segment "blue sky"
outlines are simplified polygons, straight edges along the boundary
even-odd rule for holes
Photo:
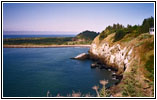
[[[106,26],[111,25],[114,23],[119,23],[124,25],[125,27],[127,24],[136,25],[134,24],[140,25],[144,19],[153,16],[154,18],[154,4],[152,3],[57,3],[5,3],[3,5],[3,30],[6,31],[53,31],[58,32],[56,31],[67,32],[73,32],[78,33],[85,30],[89,30],[93,31],[100,32],[105,29]]]

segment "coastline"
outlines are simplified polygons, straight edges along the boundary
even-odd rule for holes
[[[90,45],[3,45],[3,48],[56,48],[69,47],[83,47],[90,48]]]

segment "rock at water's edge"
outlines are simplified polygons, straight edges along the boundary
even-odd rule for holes
[[[84,60],[89,58],[89,54],[83,53],[80,54],[73,58],[71,59],[83,60]]]
[[[100,67],[95,63],[92,63],[91,65],[91,69],[92,68]]]

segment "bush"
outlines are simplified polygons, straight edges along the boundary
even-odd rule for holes
[[[147,39],[152,37],[152,35],[148,34],[144,34],[139,37],[137,38],[140,40]]]
[[[149,28],[154,27],[154,18],[152,17],[145,19],[144,20],[141,27],[142,27],[142,33],[144,33],[149,32]]]
[[[145,42],[145,47],[147,51],[154,50],[154,41],[149,41]]]
[[[139,66],[134,65],[131,71],[127,73],[125,73],[125,78],[123,80],[124,84],[122,85],[123,91],[122,92],[122,96],[127,97],[125,96],[134,97],[141,97],[145,96],[144,92],[142,90],[141,84],[139,82],[135,77],[138,77],[136,76],[137,74],[137,67]]]
[[[146,76],[151,80],[153,81],[154,79],[154,55],[152,55],[149,57],[149,61],[148,59],[145,65],[145,67],[148,72]]]
[[[118,23],[117,24],[113,24],[113,26],[107,26],[105,30],[100,34],[99,39],[101,40],[107,37],[107,35],[111,34],[115,32],[116,32],[115,38],[114,42],[120,40],[127,34],[133,34],[135,38],[136,37],[140,35],[140,34],[149,32],[149,28],[154,27],[154,18],[152,17],[145,19],[144,20],[142,24],[143,25],[135,25],[133,26],[129,25],[126,27],[125,27],[122,25]]]
[[[114,40],[114,42],[121,40],[126,34],[127,33],[123,30],[118,30],[115,35]]]
[[[107,34],[103,33],[105,32],[102,32],[99,37],[99,40],[102,40],[107,37]]]

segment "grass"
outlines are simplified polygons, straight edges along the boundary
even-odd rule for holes
[[[135,97],[153,96],[154,94],[153,95],[154,83],[153,85],[154,79],[154,37],[152,35],[146,34],[144,33],[135,38],[133,43],[138,52],[136,52],[137,57],[138,55],[139,60],[136,65],[131,66],[133,71],[129,72],[126,76],[128,78],[124,79],[123,96],[130,96],[132,97],[137,96]],[[143,80],[147,80],[146,82]],[[142,77],[143,75],[144,77],[144,78]],[[139,79],[140,78],[142,79]]]
[[[141,46],[139,50],[140,50],[141,63],[143,63],[140,65],[144,65],[141,67],[145,70],[143,74],[145,75],[145,77],[152,81],[154,81],[154,42],[153,38],[149,38],[151,39],[146,39]]]
[[[100,34],[99,39],[102,40],[108,36],[107,34],[103,32],[103,33]]]
[[[144,44],[144,42],[140,42],[136,44],[135,43],[135,47],[138,47]]]
[[[135,65],[134,65],[131,71],[127,73],[125,73],[125,78],[123,80],[123,85],[121,85],[122,89],[123,87],[122,96],[127,97],[144,97],[145,95],[142,90],[141,84],[140,83],[138,79],[136,77],[138,76],[136,76],[138,72],[137,73],[137,68],[139,68]]]
[[[127,35],[123,37],[121,41],[123,42],[127,42],[131,41],[137,37],[137,34],[133,33],[127,33],[129,34],[125,34]]]
[[[147,39],[152,37],[153,36],[147,33],[146,33],[141,35],[137,38],[140,40]]]
[[[149,56],[149,58],[146,62],[145,64],[145,68],[147,71],[146,77],[147,77],[152,81],[154,81],[154,55],[150,55],[152,56]]]
[[[114,44],[121,43],[121,45],[127,47],[127,46],[131,46],[134,47],[134,54],[132,59],[135,59],[131,65],[130,67],[129,65],[129,71],[127,72],[125,72],[125,74],[122,80],[118,86],[115,86],[114,90],[111,90],[114,96],[115,95],[126,97],[150,97],[154,96],[154,58],[154,36],[146,33],[145,33],[137,35],[138,34],[127,34],[121,39],[115,42],[114,43]],[[109,36],[105,38],[105,42],[106,40],[108,42],[109,40],[107,40]],[[110,37],[110,41],[114,39],[113,37]],[[135,60],[136,56],[139,60],[137,61]],[[146,81],[146,82],[144,81],[145,79]],[[118,87],[120,88],[115,88]],[[115,91],[117,92],[114,92]]]
[[[127,47],[129,46],[134,47],[134,54],[131,59],[133,59],[135,60],[131,62],[131,64],[128,69],[127,72],[123,73],[124,76],[122,80],[119,85],[114,87],[114,90],[112,90],[114,96],[115,95],[126,97],[149,97],[154,95],[154,57],[154,36],[146,33],[144,33],[139,35],[133,34],[129,34],[125,35],[122,39],[115,42],[113,43],[115,44],[120,43],[121,45],[122,46]],[[140,59],[136,62],[136,58]],[[112,37],[112,39],[110,38],[112,41],[113,39]],[[146,82],[143,80],[147,80]],[[109,42],[108,41],[108,40],[105,41]],[[115,88],[118,87],[120,88]],[[115,91],[117,92],[114,92]]]

